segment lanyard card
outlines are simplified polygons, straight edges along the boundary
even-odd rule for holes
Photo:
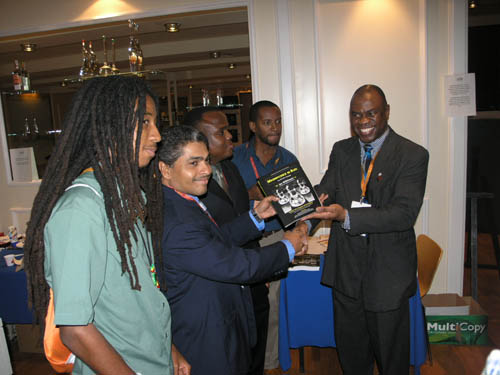
[[[367,203],[363,203],[358,201],[352,201],[351,206],[351,208],[356,208],[371,207],[371,204]]]

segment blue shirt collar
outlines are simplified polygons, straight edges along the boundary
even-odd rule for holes
[[[390,126],[387,126],[387,128],[385,132],[378,138],[372,142],[366,144],[370,144],[372,147],[372,155],[376,155],[377,154],[388,135],[390,130]],[[361,147],[361,151],[364,156],[364,149],[365,143],[363,142],[358,138]]]

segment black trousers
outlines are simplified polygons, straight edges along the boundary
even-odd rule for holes
[[[409,374],[410,350],[410,324],[409,301],[402,304],[399,309],[385,312],[374,312],[365,310],[362,297],[358,299],[352,299],[334,290],[334,313],[335,337],[337,345],[337,350],[344,375],[372,375],[375,360],[381,375],[400,375]]]
[[[269,310],[268,289],[265,283],[251,285],[251,289],[257,332],[257,343],[252,349],[252,360],[248,375],[262,375],[264,371],[265,356],[268,326]]]

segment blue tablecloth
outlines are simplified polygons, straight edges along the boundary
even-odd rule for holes
[[[291,366],[290,348],[299,348],[304,346],[335,347],[333,302],[332,289],[320,284],[322,269],[318,271],[290,271],[287,278],[281,281],[279,323],[279,359],[281,368],[286,372]],[[410,318],[411,354],[410,363],[415,366],[415,375],[420,374],[419,367],[425,362],[427,351],[425,335],[425,323],[419,290],[416,295],[410,299]],[[323,265],[323,256],[320,264]]]
[[[31,310],[29,310],[27,300],[26,274],[23,270],[15,272],[16,266],[7,267],[3,258],[4,255],[11,254],[22,254],[24,250],[20,249],[13,250],[9,249],[3,249],[0,253],[0,318],[2,318],[4,324],[27,324],[32,323],[33,318]]]

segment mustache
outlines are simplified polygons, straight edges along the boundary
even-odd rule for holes
[[[211,177],[211,173],[207,174],[205,174],[197,177],[193,179],[195,180],[193,181],[197,181],[209,179]]]

